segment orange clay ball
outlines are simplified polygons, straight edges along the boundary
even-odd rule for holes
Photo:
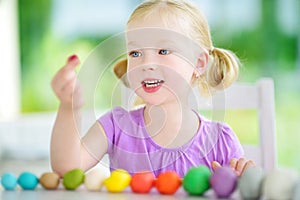
[[[146,172],[141,172],[135,173],[132,177],[130,184],[131,190],[136,193],[149,193],[149,192],[152,188],[154,184],[155,178],[154,174],[151,172],[144,171]]]
[[[155,185],[158,191],[162,194],[174,194],[178,189],[181,185],[181,181],[182,182],[180,177],[176,172],[172,171],[168,171],[160,174],[159,175],[156,180]]]

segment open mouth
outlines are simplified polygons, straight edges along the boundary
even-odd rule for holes
[[[151,88],[156,87],[162,84],[163,83],[165,82],[162,80],[145,80],[143,81],[142,82],[143,86],[147,88]]]
[[[157,79],[154,79],[150,80],[145,80],[141,82],[143,86],[143,89],[147,92],[151,92],[149,93],[157,91],[159,88],[160,90],[160,88],[164,82],[165,81]]]

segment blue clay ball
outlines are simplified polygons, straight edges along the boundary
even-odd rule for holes
[[[211,186],[217,197],[222,198],[228,198],[235,190],[237,186],[237,176],[235,172],[232,168],[228,167],[220,167],[216,169],[210,178],[210,182]]]
[[[20,175],[18,179],[18,184],[25,190],[34,190],[37,186],[39,182],[39,179],[33,174],[29,172],[24,172],[21,174]]]
[[[17,179],[15,175],[11,173],[4,173],[1,177],[1,183],[2,185],[5,190],[14,190],[17,185]]]

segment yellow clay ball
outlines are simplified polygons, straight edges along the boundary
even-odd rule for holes
[[[116,193],[122,192],[125,188],[129,186],[131,180],[131,176],[126,170],[118,169],[111,173],[110,177],[105,180],[104,183],[105,188],[106,186],[107,191],[111,192]]]

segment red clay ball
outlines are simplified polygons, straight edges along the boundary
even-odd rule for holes
[[[160,173],[155,182],[155,186],[160,193],[163,194],[174,194],[178,189],[181,185],[182,182],[180,177],[176,172],[170,171]]]
[[[152,188],[154,184],[155,178],[154,174],[151,172],[138,172],[133,175],[130,184],[131,190],[136,193],[149,193]]]

